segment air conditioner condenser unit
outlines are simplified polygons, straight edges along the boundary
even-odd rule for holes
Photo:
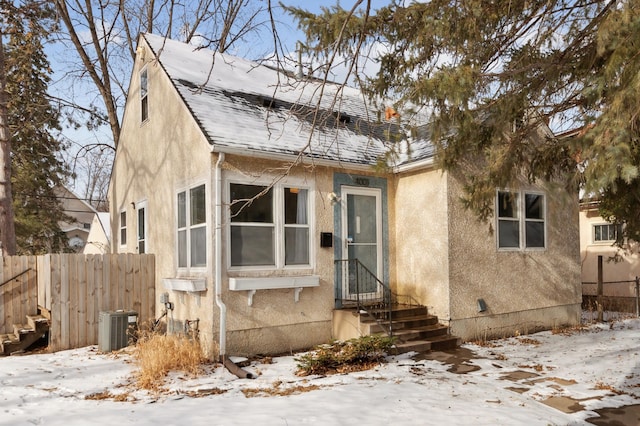
[[[138,313],[134,311],[127,311],[119,310],[117,311],[101,311],[99,315],[98,346],[99,351],[104,352],[109,352],[120,349],[129,345],[133,341],[137,331],[138,319]]]

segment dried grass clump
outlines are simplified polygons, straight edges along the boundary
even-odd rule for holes
[[[184,336],[176,335],[169,335],[151,334],[138,339],[134,356],[139,369],[136,373],[136,383],[141,389],[155,390],[159,388],[167,374],[171,371],[180,371],[195,376],[201,373],[201,366],[206,360],[198,340],[190,339]]]

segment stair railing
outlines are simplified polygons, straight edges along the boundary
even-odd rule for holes
[[[339,286],[339,293],[336,297],[341,307],[355,307],[360,314],[365,314],[383,328],[388,336],[393,336],[392,317],[393,306],[398,304],[419,305],[412,297],[399,295],[391,291],[390,287],[381,280],[358,259],[335,260],[338,281],[343,283],[348,279],[348,282]]]

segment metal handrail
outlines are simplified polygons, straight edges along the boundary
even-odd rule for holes
[[[353,273],[353,276],[349,276],[349,286],[353,283],[355,292],[351,293],[356,297],[350,298],[346,298],[343,293],[337,298],[343,306],[354,304],[359,313],[364,313],[382,327],[390,337],[393,336],[392,317],[393,305],[399,304],[400,299],[406,299],[409,305],[419,305],[412,297],[399,295],[391,291],[390,287],[381,280],[358,259],[344,259],[334,261],[340,274],[337,279],[342,279],[343,275]],[[371,312],[371,307],[379,308],[378,312],[384,312],[386,316],[386,321]]]
[[[5,281],[1,283],[0,282],[0,287],[1,287],[7,284],[23,275],[32,270],[32,268],[27,268],[27,269],[19,273]]]

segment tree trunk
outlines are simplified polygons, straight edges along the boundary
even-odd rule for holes
[[[3,33],[0,27],[0,242],[3,255],[14,255],[16,252],[16,241],[11,182],[11,136],[9,131],[6,86],[6,77],[4,53],[4,49],[2,39]]]

